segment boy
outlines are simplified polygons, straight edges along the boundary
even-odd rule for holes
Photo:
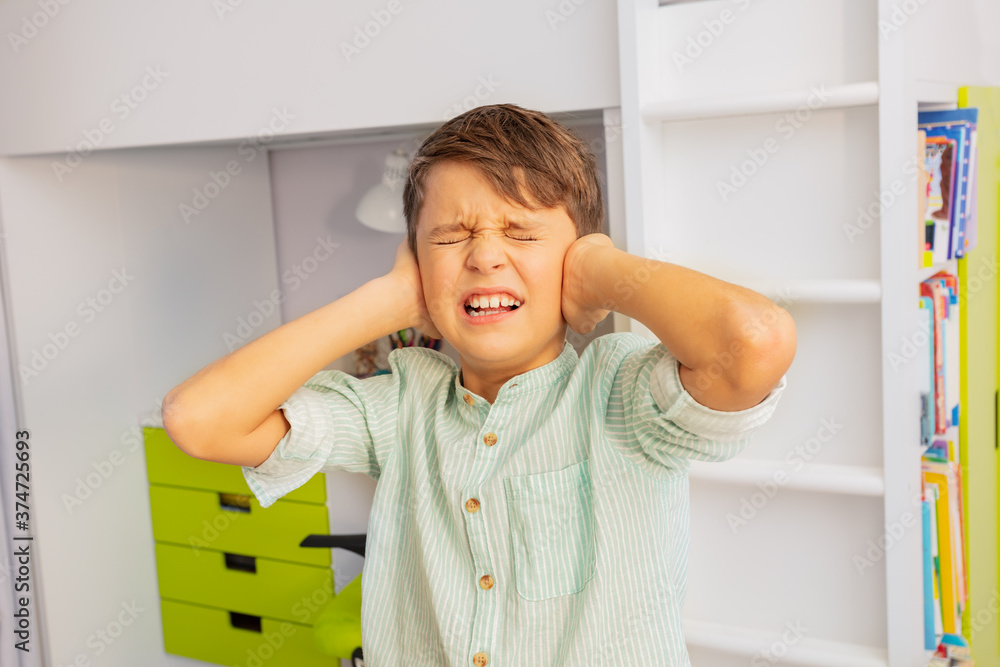
[[[723,460],[738,453],[776,408],[795,349],[795,329],[789,314],[756,293],[685,268],[629,255],[600,233],[604,210],[594,157],[573,134],[540,113],[504,104],[475,108],[443,124],[421,147],[410,166],[403,195],[408,231],[391,272],[229,354],[172,390],[163,403],[164,426],[175,443],[193,457],[241,465],[248,484],[265,508],[321,471],[337,469],[366,473],[378,482],[370,518],[362,582],[364,655],[368,666],[689,665],[680,625],[688,557],[688,459]],[[392,373],[363,379],[321,368],[365,343],[409,326],[448,341],[459,353],[461,365],[431,348],[402,348],[389,354]],[[661,343],[623,332],[597,338],[580,358],[565,338],[567,324],[580,334],[590,332],[613,309],[646,324]]]

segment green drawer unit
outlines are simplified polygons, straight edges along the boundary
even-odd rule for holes
[[[228,610],[161,599],[165,649],[169,653],[224,665],[264,665],[268,667],[329,667],[336,662],[329,656],[320,652],[313,638],[312,627],[286,621],[235,614]]]
[[[255,497],[248,495],[236,495],[152,484],[149,488],[154,540],[194,547],[317,565],[331,566],[331,552],[327,549],[302,548],[298,545],[308,534],[329,534],[328,512],[325,505],[280,500],[266,509],[261,508]]]
[[[314,601],[332,599],[334,591],[333,573],[330,567],[306,565],[243,555],[157,542],[156,554],[159,589],[161,598],[219,608],[251,615],[312,625],[319,610]]]
[[[174,444],[162,428],[143,427],[165,652],[223,665],[265,665],[269,667],[330,667],[331,656],[318,651],[313,627],[323,606],[316,601],[334,599],[331,550],[299,547],[306,535],[329,533],[325,478],[321,473],[263,510],[247,485],[240,466],[204,461],[187,455]]]
[[[195,458],[185,453],[172,442],[164,429],[153,427],[143,427],[144,434],[147,472],[150,483],[170,485],[241,494],[251,494],[240,466],[213,462]],[[285,495],[282,499],[316,503],[326,503],[326,490],[324,474],[319,473],[301,487]]]

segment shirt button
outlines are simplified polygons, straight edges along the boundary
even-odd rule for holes
[[[477,667],[485,667],[488,663],[488,657],[486,653],[482,652],[477,652],[473,657],[473,664]]]
[[[474,403],[474,399],[470,394],[466,393],[463,398],[465,402],[469,405],[473,405]]]
[[[465,506],[468,512],[473,513],[477,512],[480,508],[480,502],[475,498],[469,498],[466,503]]]
[[[485,575],[480,578],[480,585],[484,590],[488,590],[492,588],[495,582],[491,575]]]
[[[491,446],[495,445],[497,441],[497,437],[495,433],[489,432],[484,437],[484,441],[487,446]]]

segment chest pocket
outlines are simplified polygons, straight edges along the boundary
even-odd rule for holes
[[[580,592],[594,576],[596,560],[596,541],[594,531],[594,512],[589,459],[557,471],[506,478],[504,484],[508,508],[512,549],[514,557],[516,591],[525,599],[537,601]]]

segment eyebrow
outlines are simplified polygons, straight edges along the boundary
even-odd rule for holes
[[[433,240],[454,233],[466,230],[467,226],[460,222],[439,226],[435,228],[428,233],[428,238]],[[506,227],[517,230],[524,231],[538,228],[541,223],[529,220],[508,218],[506,222]]]

